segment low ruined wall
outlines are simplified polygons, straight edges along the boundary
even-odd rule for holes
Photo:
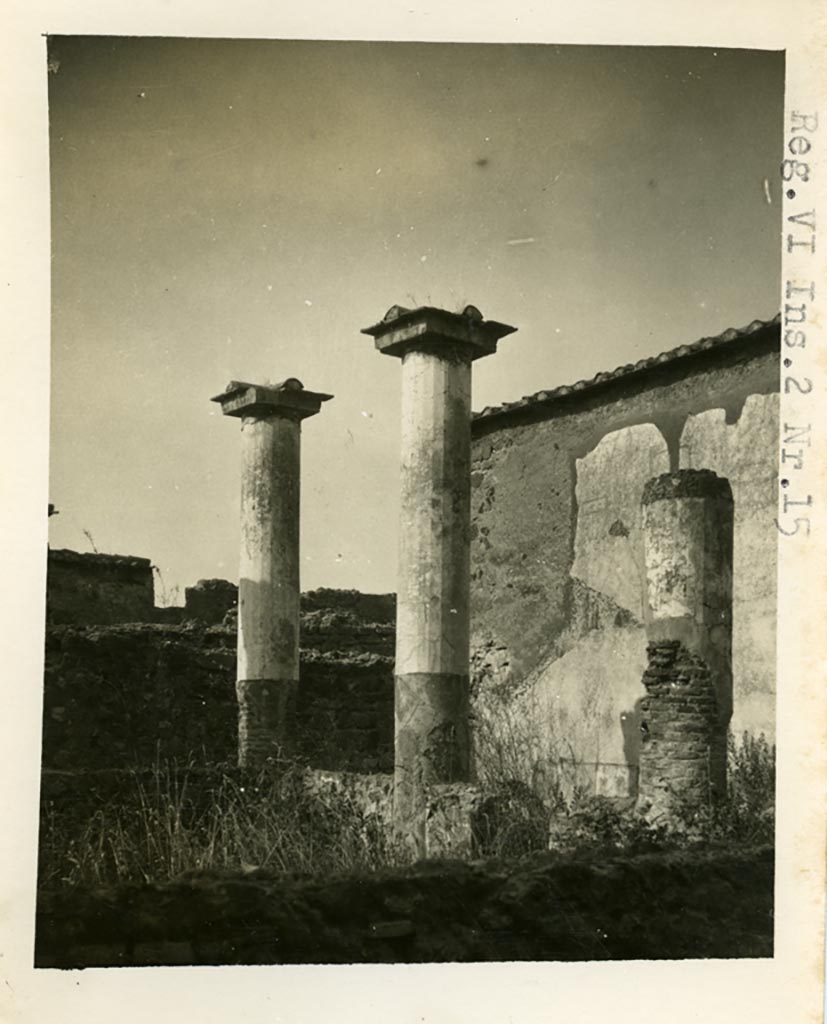
[[[303,606],[301,614],[301,646],[320,652],[348,652],[354,654],[368,654],[393,658],[395,629],[393,621],[374,621],[364,619],[354,611],[325,608],[311,608],[306,611]]]
[[[306,650],[301,657],[297,715],[299,749],[306,761],[316,768],[368,773],[391,771],[393,766],[393,716],[394,700],[392,659],[374,654],[338,655]]]
[[[122,622],[151,622],[154,616],[154,584],[150,559],[55,549],[48,552],[47,575],[47,622],[55,624],[110,624]]]
[[[41,891],[38,897],[35,964],[43,969],[106,966],[485,961],[576,961],[773,956],[773,850],[763,848],[733,851],[711,850],[583,860],[544,855],[506,867],[498,863],[425,862],[411,869],[338,877],[327,883],[258,871],[245,875],[199,875],[164,884],[119,886],[92,891],[76,888]]]
[[[359,620],[381,624],[395,624],[396,604],[395,594],[365,594],[355,590],[340,590],[329,588],[320,588],[313,591],[304,592],[301,596],[301,609],[303,613],[316,612],[340,612],[348,613]]]
[[[108,627],[80,626],[49,627],[46,632],[43,746],[42,761],[44,768],[85,770],[152,765],[158,758],[184,762],[192,758],[200,762],[227,762],[234,758],[236,717],[234,687],[235,655],[231,631],[175,626],[134,624]]]
[[[188,620],[196,620],[209,625],[222,623],[228,611],[237,605],[238,586],[229,581],[221,579],[206,579],[198,581],[194,586],[185,588],[185,605],[181,617]]]
[[[237,753],[237,708],[235,692],[236,633],[232,628],[148,624],[105,627],[56,626],[47,628],[44,695],[43,766],[48,769],[75,770],[126,768],[164,762],[233,763]],[[393,660],[383,653],[356,654],[346,649],[303,649],[295,725],[300,753],[317,767],[356,771],[388,770],[392,764],[393,732]],[[392,646],[392,632],[363,624],[380,651]],[[359,638],[342,630],[339,640],[359,646]]]

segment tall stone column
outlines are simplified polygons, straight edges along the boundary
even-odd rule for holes
[[[241,508],[241,545],[238,611],[237,692],[239,707],[239,766],[254,769],[290,746],[289,723],[299,676],[300,557],[299,552],[300,447],[301,420],[317,413],[330,395],[305,391],[301,382],[292,377],[276,385],[258,385],[235,381],[211,401],[219,402],[225,415],[241,418],[242,438]]]
[[[429,307],[408,310],[394,305],[381,322],[362,331],[374,337],[377,350],[402,360],[401,508],[396,630],[394,818],[420,848],[423,842],[426,791],[430,784],[468,781],[470,766],[469,708],[470,472],[471,361],[496,352],[498,340],[516,329],[493,321],[484,322],[481,313],[469,305],[461,315]]]
[[[703,807],[726,793],[726,735],[732,712],[732,613],[733,501],[729,482],[709,470],[681,470],[651,479],[645,486],[642,500],[647,599],[648,666],[642,678],[646,692],[641,707],[642,746],[640,755],[638,803],[650,805],[652,815],[670,817],[680,808]]]

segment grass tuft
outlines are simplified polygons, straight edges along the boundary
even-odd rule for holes
[[[51,802],[42,809],[38,883],[41,888],[167,881],[195,872],[250,872],[257,869],[303,875],[326,875],[332,872],[367,871],[398,863],[403,854],[389,839],[376,816],[362,810],[354,798],[340,792],[323,794],[308,791],[304,769],[292,765],[245,779],[230,772],[207,772],[188,766],[165,764],[148,773],[132,773],[115,798],[101,802],[80,822],[69,806],[62,810]]]

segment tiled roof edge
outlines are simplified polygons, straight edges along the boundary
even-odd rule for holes
[[[743,328],[729,328],[716,337],[705,337],[691,344],[685,344],[652,357],[645,358],[635,363],[621,366],[612,371],[604,371],[587,380],[581,380],[571,385],[564,385],[525,396],[515,401],[486,407],[482,411],[473,414],[473,421],[477,422],[516,411],[551,403],[555,400],[587,391],[592,388],[646,371],[658,366],[715,349],[719,349],[756,334],[766,328],[780,325],[780,312],[770,321],[755,320]]]

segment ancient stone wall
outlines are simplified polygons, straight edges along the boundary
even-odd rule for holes
[[[395,624],[395,612],[396,602],[394,594],[367,594],[354,590],[340,590],[328,588],[321,588],[305,592],[301,596],[301,609],[303,613],[302,625],[304,630],[308,621],[308,613],[317,612],[328,614],[337,612],[351,616],[353,621],[358,621],[389,625]]]
[[[353,655],[303,651],[300,663],[300,678],[297,693],[297,718],[298,750],[305,760],[316,768],[364,773],[391,771],[393,764],[393,661],[390,657],[374,654]]]
[[[93,891],[81,886],[39,891],[37,908],[35,966],[56,969],[114,966],[422,962],[653,960],[722,957],[773,957],[773,850],[711,850],[575,859],[557,854],[508,864],[497,862],[426,861],[407,870],[379,871],[328,880],[257,871],[241,876],[204,872],[159,884],[110,886]]]
[[[55,626],[47,628],[44,699],[43,768],[80,771],[149,766],[168,760],[201,764],[234,762],[237,754],[237,705],[235,692],[236,634],[233,628],[149,624],[102,627]],[[361,771],[389,770],[393,761],[393,722],[392,627],[366,623],[363,631],[375,643],[373,653],[353,653],[361,646],[359,637],[340,629],[338,649],[329,635],[326,650],[303,649],[295,724],[299,753],[320,768]]]
[[[646,372],[571,390],[546,404],[530,403],[475,420],[472,473],[472,658],[477,702],[499,686],[511,694],[522,745],[542,772],[569,775],[571,785],[614,796],[634,795],[640,739],[641,676],[646,666],[646,637],[643,625],[644,576],[640,497],[647,479],[680,466],[713,469],[730,480],[735,500],[733,639],[734,711],[731,728],[774,736],[775,530],[771,527],[777,500],[778,375],[778,326],[771,324],[744,341],[735,340],[687,358],[657,362]]]
[[[384,627],[395,624],[395,594],[364,594],[355,590],[339,590],[327,588],[301,593],[300,601],[302,633],[306,635],[312,633],[315,639],[313,646],[325,649],[336,649],[343,644],[348,649],[358,641],[370,650],[387,647],[379,637]],[[237,626],[237,609],[238,586],[222,579],[200,580],[193,588],[186,588],[186,603],[184,607],[156,608],[156,621],[182,622],[186,621]],[[370,632],[378,634],[371,639]],[[366,625],[376,629],[365,629]],[[389,650],[393,649],[392,640]]]
[[[221,579],[206,579],[198,581],[193,587],[185,587],[185,604],[182,618],[194,620],[210,625],[221,624],[229,611],[237,606],[238,587],[229,581]]]
[[[81,553],[60,549],[50,549],[48,553],[47,574],[47,623],[108,624],[123,622],[151,622],[154,616],[154,585],[150,559],[95,553]]]

